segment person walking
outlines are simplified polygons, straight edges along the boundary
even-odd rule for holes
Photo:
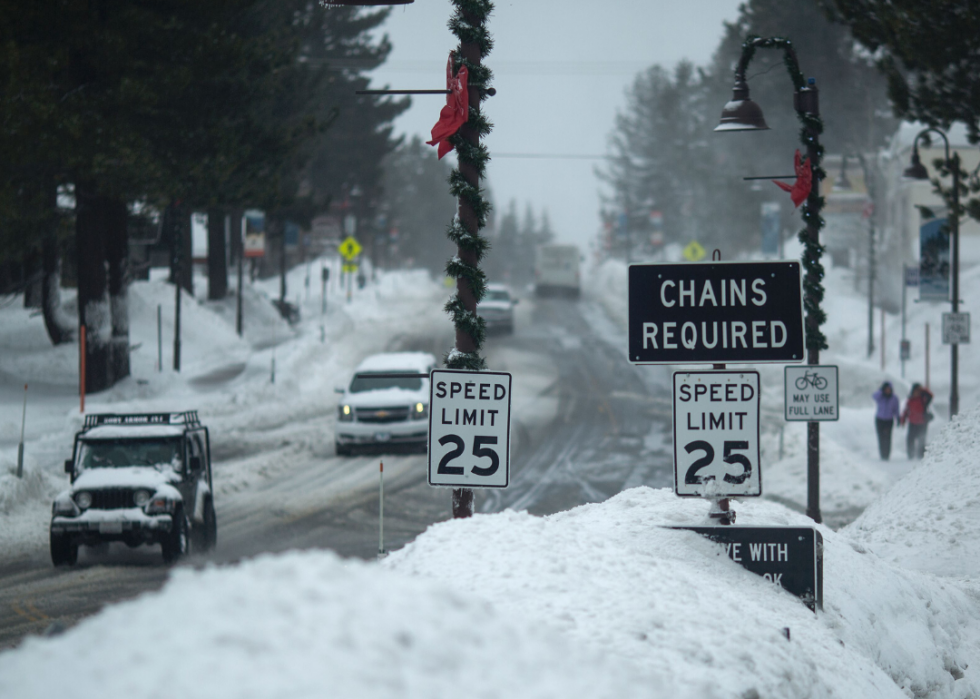
[[[908,460],[923,458],[926,444],[926,434],[928,423],[934,416],[928,409],[934,394],[916,382],[912,387],[911,392],[900,418],[900,424],[904,425],[908,420],[907,445]]]
[[[889,460],[891,451],[893,423],[898,421],[900,407],[898,398],[895,394],[891,383],[887,381],[872,395],[877,407],[875,417],[876,430],[877,434],[880,458],[885,461]]]

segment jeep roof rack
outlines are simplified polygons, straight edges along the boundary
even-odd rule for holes
[[[168,413],[107,414],[96,414],[86,415],[82,432],[96,427],[108,425],[117,426],[175,425],[181,425],[193,428],[202,426],[196,410]]]

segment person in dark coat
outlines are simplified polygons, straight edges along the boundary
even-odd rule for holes
[[[893,423],[899,421],[899,401],[890,382],[886,381],[872,396],[876,404],[875,422],[879,448],[880,458],[885,461],[889,460],[891,448]]]
[[[932,414],[928,409],[934,394],[919,384],[915,383],[912,387],[910,395],[906,402],[905,408],[900,417],[900,422],[903,426],[908,420],[907,445],[908,460],[923,458],[926,442],[926,435],[928,423],[932,418]]]

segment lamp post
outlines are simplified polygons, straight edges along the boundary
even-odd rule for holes
[[[801,142],[806,148],[807,159],[812,175],[812,187],[802,210],[802,216],[806,226],[798,235],[804,246],[802,264],[806,272],[804,279],[804,297],[807,361],[811,365],[819,364],[819,351],[827,348],[826,338],[820,328],[827,318],[820,306],[824,293],[822,282],[824,271],[820,261],[823,252],[819,242],[819,231],[824,222],[819,214],[823,206],[818,184],[826,176],[820,165],[824,150],[818,139],[824,128],[819,115],[818,90],[814,78],[804,79],[791,40],[780,38],[749,37],[742,45],[742,53],[735,71],[735,82],[732,100],[725,105],[717,132],[768,130],[767,125],[760,107],[749,98],[746,71],[757,49],[761,48],[782,50],[785,64],[794,88],[794,107],[802,125]],[[822,521],[819,503],[819,422],[809,422],[807,443],[808,475],[807,515],[818,523]]]
[[[902,173],[905,178],[915,180],[929,180],[928,171],[921,162],[918,151],[918,142],[930,132],[938,134],[943,140],[945,152],[945,165],[951,171],[953,188],[951,210],[948,215],[952,244],[952,293],[951,304],[953,313],[958,313],[959,301],[959,226],[960,205],[959,201],[960,179],[960,163],[958,154],[954,152],[951,157],[949,141],[946,134],[939,129],[930,127],[919,132],[913,142],[913,152],[910,166]],[[959,393],[958,388],[958,343],[951,343],[951,377],[949,418],[958,414]],[[938,179],[934,184],[939,188]]]

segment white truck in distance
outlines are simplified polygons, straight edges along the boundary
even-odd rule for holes
[[[577,247],[573,245],[542,245],[537,248],[535,267],[535,291],[539,296],[556,295],[561,295],[578,298],[580,294],[580,253]]]

